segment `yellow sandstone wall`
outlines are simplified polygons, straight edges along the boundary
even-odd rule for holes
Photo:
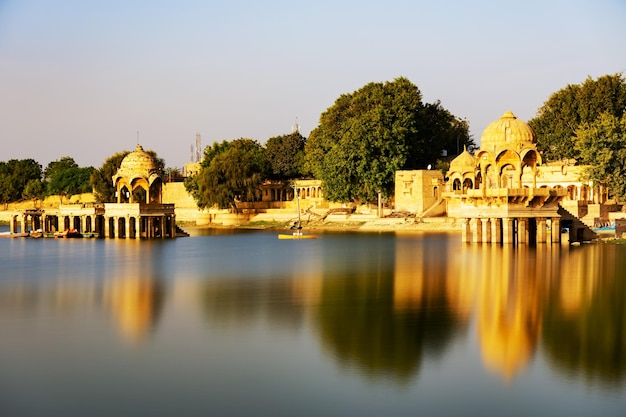
[[[438,202],[444,190],[443,175],[439,170],[407,170],[396,172],[395,181],[395,212],[408,212],[417,214],[418,216],[430,208]],[[438,216],[444,214],[445,206],[442,205],[440,209],[429,212],[429,216]]]

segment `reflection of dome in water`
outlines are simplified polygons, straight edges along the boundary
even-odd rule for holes
[[[532,128],[526,123],[520,120],[510,111],[506,111],[502,117],[488,125],[481,135],[481,149],[488,151],[506,149],[519,149],[536,143],[536,136]]]

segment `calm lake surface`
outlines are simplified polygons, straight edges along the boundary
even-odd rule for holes
[[[626,416],[626,245],[607,244],[525,247],[462,244],[459,234],[322,233],[317,240],[289,241],[277,239],[276,232],[191,230],[193,237],[162,241],[71,239],[0,239],[0,416],[412,416]]]

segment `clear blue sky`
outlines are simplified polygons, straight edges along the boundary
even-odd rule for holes
[[[318,123],[319,117],[342,93],[350,93],[370,82],[388,81],[404,75],[420,88],[425,102],[439,101],[456,116],[467,119],[477,142],[483,129],[508,109],[527,122],[554,91],[592,77],[626,71],[626,0],[435,1],[397,0],[238,1],[84,0],[0,0],[0,161],[32,157],[43,165],[64,156],[72,156],[80,166],[99,166],[115,152],[134,149],[138,137],[144,148],[155,150],[170,167],[182,167],[189,159],[196,132],[201,133],[203,147],[217,141],[248,137],[264,143],[269,137],[290,133],[296,117],[305,137]]]

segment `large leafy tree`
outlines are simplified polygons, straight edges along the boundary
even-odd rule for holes
[[[265,145],[267,159],[270,167],[272,179],[287,180],[302,177],[304,169],[304,151],[306,142],[306,138],[297,131],[290,134],[269,138]]]
[[[20,200],[23,196],[24,190],[29,182],[35,180],[40,181],[42,176],[42,169],[41,165],[32,159],[17,160],[13,159],[6,162],[0,162],[0,202],[5,203]]]
[[[621,72],[611,75],[605,75],[593,80],[590,76],[581,84],[568,85],[564,88],[552,94],[546,102],[538,109],[537,116],[528,122],[537,135],[537,146],[542,153],[546,161],[564,159],[581,159],[580,147],[576,145],[576,131],[583,125],[594,124],[602,114],[606,113],[620,119],[626,110],[626,82]]]
[[[595,183],[609,188],[614,197],[626,202],[626,112],[619,118],[612,114],[604,112],[592,123],[585,122],[575,132],[575,149],[579,156],[580,161],[588,167],[585,172],[586,176]]]
[[[202,163],[202,168],[195,178],[193,184],[186,183],[187,189],[190,190],[200,208],[216,206],[223,208],[235,208],[236,201],[257,201],[261,196],[260,186],[263,180],[267,178],[269,170],[264,148],[255,140],[245,138],[241,138],[228,143],[217,144],[205,151],[205,157]]]
[[[307,166],[314,176],[324,182],[326,197],[332,201],[348,202],[357,200],[372,201],[380,190],[385,197],[393,192],[395,172],[400,169],[424,169],[430,164],[434,164],[444,149],[457,148],[457,138],[462,146],[471,141],[466,124],[453,117],[438,103],[424,106],[419,89],[406,78],[400,77],[391,82],[368,84],[353,93],[341,95],[334,104],[321,115],[319,125],[311,132],[306,145],[306,158]]]
[[[91,167],[79,167],[72,157],[67,156],[55,161],[50,162],[44,171],[47,191],[48,195],[56,195],[68,197],[75,194],[91,192],[90,177],[95,168]]]
[[[24,188],[22,195],[23,198],[32,200],[35,207],[38,199],[39,200],[43,198],[45,194],[45,188],[43,182],[39,179],[30,179]]]
[[[101,167],[93,171],[90,178],[90,183],[94,193],[95,199],[99,202],[116,202],[115,192],[115,188],[113,185],[112,178],[119,168],[123,159],[129,152],[127,151],[121,151],[123,152],[118,152],[106,159]]]

